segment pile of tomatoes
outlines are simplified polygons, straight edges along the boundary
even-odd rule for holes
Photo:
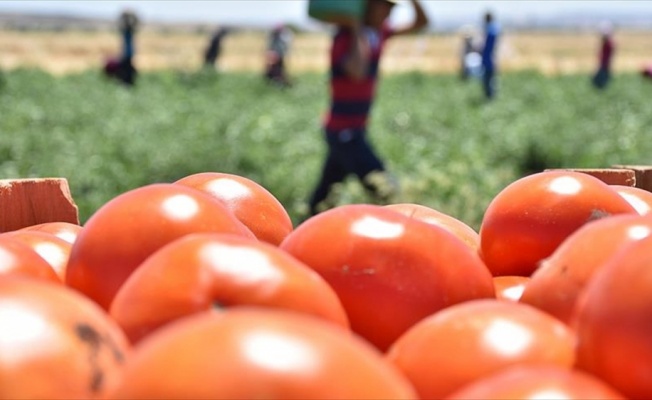
[[[587,173],[558,170],[529,175],[508,185],[488,204],[479,233],[452,216],[420,204],[345,205],[320,213],[295,227],[278,199],[258,183],[237,175],[211,172],[191,175],[173,183],[157,183],[127,191],[106,203],[82,226],[60,222],[43,223],[0,235],[0,398],[132,399],[151,398],[336,399],[372,398],[377,399],[652,398],[652,217],[648,192],[608,185]]]

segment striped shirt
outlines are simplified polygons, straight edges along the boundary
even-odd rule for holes
[[[326,116],[324,125],[327,132],[336,133],[348,129],[365,129],[366,127],[375,92],[381,55],[385,42],[394,32],[388,27],[384,27],[379,31],[369,28],[364,28],[371,52],[368,69],[364,77],[359,80],[354,80],[346,75],[343,65],[351,45],[352,35],[349,29],[339,29],[334,37],[331,50],[330,71],[330,80],[331,102],[329,111]]]

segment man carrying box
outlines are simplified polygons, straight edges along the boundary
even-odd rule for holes
[[[428,19],[418,0],[409,0],[414,10],[413,20],[405,26],[393,28],[388,25],[388,18],[397,0],[366,0],[366,7],[362,21],[353,20],[339,23],[332,42],[330,62],[330,88],[331,98],[330,107],[324,121],[324,134],[329,149],[322,170],[320,179],[310,199],[309,205],[311,216],[329,207],[325,202],[334,184],[341,182],[350,174],[355,174],[366,189],[380,201],[387,201],[398,189],[388,175],[383,163],[367,140],[367,123],[376,91],[380,61],[384,44],[390,37],[417,32],[428,25]]]

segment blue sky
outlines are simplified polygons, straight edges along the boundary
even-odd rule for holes
[[[35,12],[112,18],[125,8],[132,8],[141,14],[143,20],[178,22],[231,23],[265,25],[273,25],[279,22],[291,22],[302,24],[308,21],[306,14],[307,0],[218,0],[192,1],[120,0],[104,1],[100,0],[68,1],[49,0],[45,1],[0,1],[0,12]],[[591,11],[629,13],[652,15],[652,1],[598,1],[512,0],[508,1],[476,0],[422,0],[425,9],[434,22],[448,18],[466,18],[470,22],[477,22],[482,12],[488,9],[493,10],[497,15],[512,18],[527,18],[580,13]],[[396,8],[392,19],[398,21],[406,18],[412,13],[407,0],[403,0],[403,4]]]

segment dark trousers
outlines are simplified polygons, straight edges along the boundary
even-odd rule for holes
[[[334,184],[341,182],[348,176],[352,174],[357,176],[366,189],[376,195],[378,189],[371,183],[364,179],[372,172],[385,170],[384,165],[366,139],[366,132],[362,130],[346,130],[341,132],[325,132],[328,149],[328,153],[322,169],[321,177],[310,199],[309,205],[311,214],[315,215],[319,212],[318,205],[327,198]]]
[[[492,66],[491,68],[485,67],[482,78],[483,90],[486,98],[491,99],[495,96],[496,87],[495,80],[495,70]]]
[[[594,76],[592,80],[593,85],[598,89],[602,89],[606,87],[609,82],[610,78],[610,71],[608,68],[604,67],[600,67],[596,74]]]
[[[132,58],[128,57],[120,59],[120,62],[117,73],[117,78],[127,85],[134,85],[136,80],[137,72],[133,64]]]

